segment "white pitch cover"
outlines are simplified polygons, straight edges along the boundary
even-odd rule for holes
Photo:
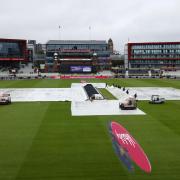
[[[9,88],[5,89],[5,88],[0,89],[0,93],[10,93],[12,102],[28,102],[51,101],[71,101],[71,111],[73,116],[81,116],[104,115],[137,115],[137,114],[141,115],[146,114],[139,109],[135,110],[131,110],[127,111],[119,109],[119,103],[123,101],[130,96],[133,96],[136,92],[138,100],[150,100],[152,94],[159,95],[167,100],[180,100],[180,91],[179,89],[164,87],[165,88],[159,87],[134,87],[128,88],[129,94],[122,90],[116,87],[110,86],[106,87],[106,83],[92,83],[93,86],[97,88],[105,88],[119,100],[101,100],[89,101],[87,96],[83,88],[86,83],[73,83],[70,88]]]

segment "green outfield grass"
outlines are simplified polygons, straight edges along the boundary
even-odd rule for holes
[[[0,180],[95,180],[144,180],[148,179],[157,180],[180,180],[180,101],[168,101],[164,104],[160,105],[155,105],[149,104],[146,100],[138,103],[140,109],[148,114],[144,116],[103,116],[81,117],[72,117],[70,110],[70,102],[47,102],[25,103],[13,103],[8,106],[0,106]],[[122,124],[136,139],[144,149],[150,160],[152,165],[152,173],[148,174],[144,173],[135,165],[135,173],[129,173],[120,163],[113,150],[110,137],[107,129],[107,125],[110,120],[114,120]],[[0,81],[0,88],[33,88],[40,87],[45,88],[70,87],[72,82],[80,82],[80,80],[21,80],[17,81]],[[87,82],[105,82],[110,85],[114,83],[125,87],[136,86],[144,86],[171,87],[180,88],[180,81],[176,80],[146,79],[119,79],[111,79],[109,80],[87,80]]]
[[[99,88],[100,93],[102,94],[105,99],[110,100],[116,100],[117,98],[112,95],[107,89],[103,88]]]

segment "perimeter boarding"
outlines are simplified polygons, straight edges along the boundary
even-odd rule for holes
[[[93,100],[103,100],[104,98],[100,92],[91,84],[88,84],[84,86],[84,89],[87,95],[88,99],[92,101]]]

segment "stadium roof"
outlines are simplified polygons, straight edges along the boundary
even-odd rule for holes
[[[0,41],[6,42],[11,41],[27,41],[24,39],[10,39],[0,38]]]
[[[104,40],[50,40],[46,43],[49,44],[106,44],[108,43]]]

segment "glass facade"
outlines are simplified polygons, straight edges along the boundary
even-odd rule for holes
[[[21,47],[20,47],[19,43],[15,42],[0,42],[0,58],[15,58],[19,57],[19,58],[23,56],[23,52]]]
[[[107,49],[107,44],[57,44],[55,45],[51,44],[47,44],[47,51],[57,51],[65,49],[70,49],[68,50],[75,49],[89,49],[93,51],[106,51]]]
[[[55,52],[57,52],[59,54],[59,58],[69,58],[73,57],[86,58],[91,58],[93,55],[93,53],[96,53],[98,57],[102,58],[106,58],[106,59],[110,57],[110,52],[108,49],[108,45],[106,42],[102,43],[98,43],[100,42],[94,44],[89,41],[86,43],[81,44],[80,41],[72,41],[70,44],[69,42],[64,44],[60,41],[59,44],[55,44],[47,43],[46,46],[46,50],[47,50],[46,54],[48,62],[52,61],[53,63],[53,57]],[[63,50],[72,50],[72,52],[66,52]],[[83,50],[84,50],[88,52],[83,52]],[[90,51],[87,51],[88,49]],[[103,63],[106,64],[106,62]],[[82,49],[82,53],[81,51]]]
[[[84,66],[84,65],[88,66],[92,66],[92,72],[96,72],[100,69],[110,69],[111,65],[110,60],[110,55],[111,53],[109,49],[108,51],[108,43],[105,41],[99,41],[93,40],[95,41],[81,40],[76,41],[70,40],[50,40],[46,45],[46,60],[49,64],[53,64],[54,62],[54,53],[57,53],[60,63],[60,71],[63,72],[71,72],[70,66]],[[96,56],[93,55],[96,54]]]
[[[142,44],[140,45],[134,45],[132,46],[132,50],[135,49],[180,49],[180,44]]]
[[[151,43],[144,44],[146,43],[139,44],[141,43],[137,44],[130,43],[129,46],[129,60],[130,66],[136,68],[157,67],[171,67],[169,66],[176,67],[180,67],[180,43],[161,43],[163,44],[159,43],[149,44]]]
[[[131,51],[131,57],[132,59],[147,58],[147,59],[150,58],[180,58],[180,44],[176,44],[178,45],[140,45],[136,45],[132,46]]]

